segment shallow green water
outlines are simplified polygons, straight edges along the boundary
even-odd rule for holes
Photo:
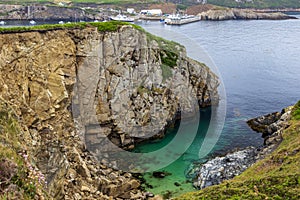
[[[189,138],[189,127],[193,127],[198,126],[197,134],[193,142],[189,147],[186,152],[181,155],[178,159],[168,166],[163,168],[157,171],[162,171],[166,172],[167,176],[163,178],[157,178],[153,177],[152,173],[145,173],[142,177],[146,180],[146,184],[143,184],[146,190],[151,192],[157,194],[165,195],[166,198],[169,195],[176,196],[180,194],[194,190],[191,182],[186,178],[185,173],[189,165],[194,161],[199,160],[199,151],[207,132],[211,114],[210,109],[206,109],[205,111],[201,111],[199,124],[192,123],[186,126],[187,128],[185,136]],[[142,144],[137,146],[135,150],[137,152],[141,152],[145,153],[154,151],[163,147],[169,144],[169,143],[177,132],[179,125],[178,123],[176,126],[168,130],[166,136],[163,140],[155,142]]]

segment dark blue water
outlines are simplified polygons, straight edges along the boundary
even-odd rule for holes
[[[236,148],[242,148],[250,145],[257,146],[262,145],[262,140],[259,134],[252,131],[246,124],[246,120],[261,115],[280,110],[285,107],[293,104],[300,99],[300,34],[300,20],[290,20],[276,21],[263,20],[259,21],[243,21],[201,22],[189,24],[182,26],[169,26],[163,25],[157,22],[149,22],[141,25],[150,32],[168,39],[174,40],[185,45],[190,56],[206,63],[216,72],[223,81],[225,93],[222,97],[222,101],[226,101],[226,115],[224,127],[221,134],[218,142],[208,156],[208,158],[216,154],[221,154]],[[197,158],[197,144],[201,145],[201,138],[205,133],[205,124],[200,125],[196,141],[187,151],[185,155],[190,155],[188,159],[182,157],[166,168],[162,169],[173,174],[162,180],[157,179],[148,174],[144,176],[147,181],[154,188],[146,188],[155,193],[163,194],[168,190],[178,194],[192,189],[191,183],[184,183],[185,177],[185,172],[192,161]],[[139,149],[149,150],[160,146],[172,139],[172,134],[177,134],[175,130],[169,130],[173,133],[166,136],[166,139],[156,144],[145,144],[138,147]],[[174,186],[174,182],[178,182],[182,185],[178,187]]]

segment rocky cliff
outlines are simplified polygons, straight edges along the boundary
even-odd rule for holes
[[[140,183],[133,178],[131,174],[112,169],[116,164],[109,162],[98,162],[93,155],[109,149],[104,141],[108,138],[111,143],[124,149],[133,148],[136,142],[154,137],[159,137],[163,136],[165,128],[181,116],[185,114],[191,117],[202,107],[217,103],[218,99],[217,89],[218,85],[218,78],[204,65],[187,57],[184,49],[181,45],[155,37],[131,25],[118,25],[114,23],[106,23],[106,29],[84,24],[86,28],[57,28],[57,24],[52,30],[5,30],[0,36],[0,91],[1,99],[14,110],[15,116],[23,130],[29,134],[22,142],[26,145],[26,151],[34,164],[45,176],[47,183],[47,193],[54,199],[79,199],[83,198],[96,199],[114,198],[135,199],[142,199],[146,197],[138,188]]]
[[[214,21],[223,20],[258,20],[263,19],[274,20],[293,19],[297,19],[294,17],[292,17],[282,13],[275,13],[257,12],[252,10],[244,9],[239,9],[219,8],[215,8],[198,14],[201,18],[201,20],[216,20]]]
[[[197,176],[194,180],[194,186],[197,188],[202,189],[209,186],[219,184],[225,180],[228,180],[240,174],[256,162],[264,158],[276,149],[282,140],[283,139],[282,134],[285,129],[289,126],[289,121],[291,118],[292,106],[282,110],[282,112],[276,112],[263,116],[252,119],[247,122],[250,127],[257,132],[261,132],[264,139],[264,143],[261,147],[257,148],[251,146],[244,149],[229,153],[225,156],[221,157],[217,157],[203,164],[198,165],[194,165],[190,172],[190,176]]]
[[[233,153],[230,153],[223,157],[217,157],[195,168],[197,172],[197,176],[194,185],[201,189],[199,192],[186,194],[178,198],[179,199],[210,199],[295,199],[300,199],[300,167],[299,163],[300,159],[300,127],[300,101],[295,105],[284,109],[280,112],[275,112],[267,115],[252,119],[247,122],[250,127],[255,130],[262,133],[265,140],[264,145],[259,148],[250,147]],[[232,180],[225,180],[234,177]],[[208,187],[212,185],[216,186]]]

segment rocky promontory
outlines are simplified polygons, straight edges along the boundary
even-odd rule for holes
[[[289,125],[289,120],[291,119],[291,115],[292,107],[287,108],[282,110],[282,112],[277,112],[249,120],[247,123],[252,129],[263,134],[262,136],[265,140],[264,145],[258,148],[253,147],[249,147],[244,149],[233,152],[221,157],[217,157],[202,164],[195,164],[191,170],[188,175],[194,177],[193,185],[197,188],[202,189],[209,186],[216,185],[221,183],[225,180],[231,179],[245,171],[248,168],[258,161],[264,158],[272,152],[273,152],[283,139],[282,133]]]
[[[151,138],[163,137],[165,129],[177,119],[184,114],[191,116],[198,112],[199,108],[211,105],[218,102],[218,77],[214,74],[205,65],[187,57],[184,47],[174,42],[167,41],[149,34],[135,26],[124,23],[109,22],[103,23],[60,25],[24,28],[1,29],[0,40],[0,92],[1,100],[5,105],[1,111],[3,117],[8,108],[14,112],[14,119],[20,128],[16,137],[26,152],[25,156],[28,160],[45,178],[44,190],[46,191],[45,198],[64,199],[143,199],[147,196],[139,190],[140,183],[129,173],[117,170],[117,163],[96,159],[98,153],[106,150],[105,137],[116,146],[125,149],[133,148],[137,142]],[[4,125],[1,124],[1,136],[0,147],[12,149]],[[4,159],[9,159],[8,163],[13,162],[10,157]]]
[[[278,12],[260,12],[252,10],[246,9],[242,9],[217,7],[204,12],[199,13],[198,16],[200,16],[201,20],[212,20],[216,21],[223,20],[260,20],[264,19],[271,20],[295,19],[297,18]]]

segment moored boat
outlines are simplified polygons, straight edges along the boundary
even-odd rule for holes
[[[199,16],[189,15],[171,14],[173,15],[169,15],[165,20],[165,24],[174,25],[180,25],[194,22],[199,21],[202,19]]]
[[[32,25],[35,25],[37,23],[33,20],[32,19],[29,23]]]
[[[112,20],[117,21],[130,22],[134,22],[134,18],[128,17],[126,15],[118,14],[117,16],[111,17],[109,18]]]

